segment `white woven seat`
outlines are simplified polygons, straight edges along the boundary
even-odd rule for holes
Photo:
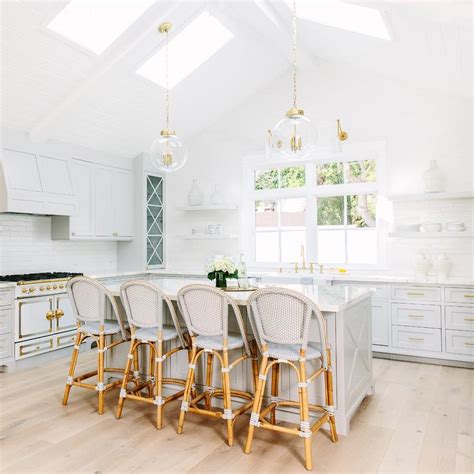
[[[229,447],[233,444],[233,433],[234,417],[243,413],[251,407],[253,398],[252,394],[239,390],[232,390],[230,383],[230,372],[241,362],[252,356],[252,369],[256,380],[257,363],[253,356],[255,351],[251,351],[249,341],[240,310],[234,300],[222,290],[205,285],[189,285],[182,288],[178,293],[178,306],[186,323],[192,342],[192,349],[183,401],[178,424],[178,433],[182,433],[186,412],[201,414],[215,417],[219,416],[226,421]],[[204,392],[198,395],[195,390],[195,370],[199,360],[204,355],[207,359]],[[213,367],[215,358],[220,363],[222,376],[222,389],[215,390],[213,386]],[[213,409],[212,400],[217,392],[223,399],[224,409]],[[232,398],[242,398],[248,402],[238,409],[232,410]],[[244,353],[230,364],[229,357],[229,350],[240,350]],[[240,332],[229,333],[229,322],[236,323],[234,331]],[[203,402],[204,408],[198,405]]]
[[[172,302],[162,290],[149,282],[141,280],[125,282],[120,288],[122,302],[125,309],[132,336],[117,408],[117,418],[121,417],[125,400],[130,397],[134,400],[142,401],[156,405],[156,427],[161,430],[163,417],[162,412],[165,404],[180,397],[185,391],[181,390],[167,396],[163,396],[163,384],[185,385],[185,380],[168,377],[164,377],[165,360],[180,351],[188,351],[188,346],[185,340]],[[145,369],[140,371],[135,369],[133,375],[133,382],[142,388],[148,387],[148,396],[138,391],[127,392],[127,388],[132,361],[137,361],[138,366],[139,356],[147,355],[148,359]],[[142,383],[141,376],[145,371],[146,375],[146,382]],[[169,314],[172,324],[164,324]],[[176,345],[170,342],[176,340]]]
[[[300,356],[300,351],[301,345],[295,344],[283,344],[268,342],[267,345],[267,350],[269,357],[278,359],[282,359],[292,361],[297,361]],[[321,345],[313,342],[309,342],[306,348],[306,352],[305,357],[308,360],[319,358],[322,356]]]
[[[153,327],[151,328],[141,328],[136,330],[133,336],[134,339],[147,340],[147,341],[156,342],[158,339],[158,327]],[[169,326],[163,326],[162,331],[163,331],[162,338],[163,341],[167,341],[178,338],[178,333],[175,327]]]
[[[100,331],[100,322],[91,321],[81,324],[80,331],[87,334],[95,335],[99,335]],[[119,323],[111,321],[104,321],[104,334],[107,335],[118,334],[121,330]]]
[[[282,406],[298,407],[300,412],[300,424],[293,428],[285,428],[285,432],[297,435],[304,439],[306,466],[309,471],[312,467],[311,437],[327,422],[329,424],[332,442],[337,442],[337,436],[333,403],[333,388],[330,347],[327,341],[326,323],[322,314],[315,302],[300,292],[284,288],[271,287],[257,290],[251,294],[247,301],[247,307],[249,318],[262,358],[246,444],[244,451],[250,453],[255,429],[260,428],[277,431],[282,431],[276,420],[276,409]],[[298,392],[298,401],[278,399],[280,364],[285,364],[296,373]],[[308,400],[308,386],[319,376],[324,377],[325,405],[310,404]],[[263,407],[266,379],[271,370],[271,402],[267,407]],[[320,342],[309,341],[311,321],[314,317]],[[307,361],[319,359],[321,365],[311,374],[307,373]],[[319,417],[311,426],[310,411],[317,412]]]
[[[206,336],[200,335],[196,337],[195,342],[197,347],[205,349],[219,350],[223,350],[223,338],[220,336]],[[235,334],[229,334],[227,348],[230,349],[235,349],[240,348],[244,346],[244,341],[241,335]]]
[[[77,321],[77,334],[74,346],[67,380],[63,398],[63,404],[67,405],[70,392],[72,386],[98,391],[98,414],[104,413],[105,392],[118,386],[116,381],[105,383],[105,372],[122,372],[122,369],[114,368],[106,368],[105,363],[105,353],[109,347],[115,346],[128,340],[128,332],[122,322],[116,300],[109,290],[97,280],[85,277],[76,277],[68,280],[67,289],[72,308]],[[74,376],[78,358],[80,344],[90,337],[96,340],[98,355],[97,370],[78,376]],[[97,375],[97,383],[87,383],[86,379]],[[110,319],[105,320],[106,316]]]

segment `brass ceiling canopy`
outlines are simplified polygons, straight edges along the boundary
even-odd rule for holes
[[[164,22],[159,26],[158,31],[161,33],[169,33],[170,30],[172,26],[172,23],[170,22]]]

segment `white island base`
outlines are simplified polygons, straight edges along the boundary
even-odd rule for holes
[[[373,393],[371,326],[371,291],[363,288],[337,287],[310,285],[283,285],[287,287],[300,291],[313,299],[321,310],[327,323],[328,339],[332,349],[332,359],[334,387],[334,407],[338,434],[345,435],[349,432],[351,419],[365,396]],[[279,399],[298,400],[296,373],[286,364],[280,364]],[[251,361],[249,360],[237,365],[231,372],[231,388],[240,390],[253,392]],[[165,361],[164,377],[186,378],[188,364],[187,353],[183,351]],[[163,289],[168,296],[175,300],[177,291],[181,286],[198,282],[194,280],[180,279],[156,279],[151,282]],[[127,358],[128,344],[124,343],[107,352],[108,366],[123,367]],[[323,380],[320,378],[309,385],[309,403],[325,405]],[[277,419],[299,423],[299,416],[297,410],[290,407],[280,407],[277,411]],[[251,330],[246,311],[245,300],[248,295],[243,292],[231,293],[241,308],[249,335]],[[206,358],[202,356],[196,369],[196,387],[204,386]],[[213,387],[221,387],[220,370],[215,359],[214,368]],[[311,322],[310,341],[319,342],[316,320]],[[145,376],[148,358],[144,352],[140,357],[141,371]],[[229,361],[235,360],[243,352],[240,350],[229,351]],[[308,373],[319,366],[319,361],[308,361],[307,365]],[[267,382],[265,393],[269,403],[271,382]],[[119,298],[118,286],[109,286],[114,295]],[[166,392],[171,393],[177,387],[170,387]],[[230,332],[238,332],[235,328],[231,327]],[[236,406],[242,402],[235,399]],[[221,400],[216,400],[217,405]]]

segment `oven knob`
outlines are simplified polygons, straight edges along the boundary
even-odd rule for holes
[[[57,285],[53,285],[53,288],[54,290],[58,288]]]
[[[40,291],[44,291],[45,289],[43,286],[39,288]]]
[[[61,289],[65,288],[64,287],[64,284],[60,284],[59,287]]]
[[[22,290],[22,293],[27,293],[28,289],[27,291],[27,288],[22,288],[21,292]]]
[[[32,293],[36,291],[36,288],[32,287],[31,286],[28,290],[29,293]]]
[[[49,290],[47,291],[51,290],[51,286],[47,285],[49,286],[46,286],[46,290]]]

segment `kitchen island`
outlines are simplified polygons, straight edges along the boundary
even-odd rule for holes
[[[328,339],[332,349],[334,381],[334,407],[338,434],[346,435],[349,431],[350,421],[365,396],[373,392],[371,325],[371,289],[362,287],[293,284],[287,285],[268,285],[260,285],[260,287],[276,286],[288,288],[301,292],[313,300],[322,312],[327,324]],[[150,278],[150,282],[160,288],[175,303],[179,289],[186,285],[198,283],[213,285],[203,279],[173,278]],[[280,374],[279,398],[296,400],[298,395],[293,372],[283,364]],[[243,364],[236,370],[232,371],[231,386],[237,389],[251,392],[253,388],[250,364]],[[185,353],[181,353],[165,362],[165,375],[177,378],[185,378],[188,365],[188,361]],[[120,367],[125,365],[128,347],[124,343],[107,352],[109,366]],[[247,318],[246,301],[251,292],[237,292],[228,293],[238,304],[242,312],[248,333],[251,334],[251,328]],[[324,389],[321,381],[312,384],[309,388],[310,403],[324,404]],[[278,420],[298,421],[298,417],[294,410],[287,407],[278,409]],[[310,326],[310,341],[319,342],[319,337],[315,319]],[[197,367],[196,382],[197,386],[204,385],[204,367]],[[116,284],[106,285],[116,298],[120,299],[120,286]],[[220,386],[219,371],[215,370],[214,386]],[[231,361],[239,355],[239,350],[230,352]],[[230,325],[230,331],[238,331]],[[148,358],[143,356],[144,365]],[[310,364],[319,364],[316,360]],[[146,371],[146,365],[140,369]]]

